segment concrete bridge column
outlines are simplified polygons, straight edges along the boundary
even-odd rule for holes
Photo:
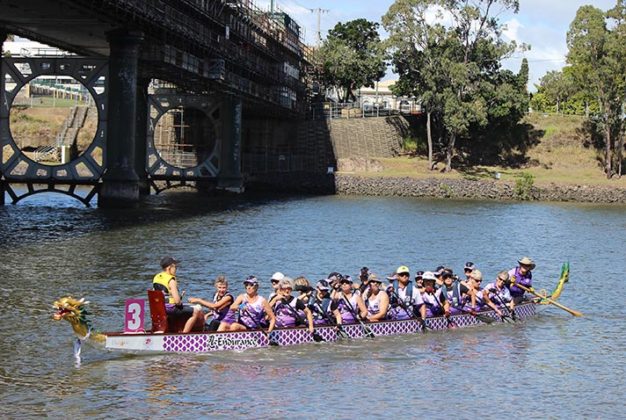
[[[137,90],[137,101],[136,108],[137,110],[136,123],[135,166],[139,180],[139,191],[141,195],[150,195],[150,187],[148,181],[146,168],[147,150],[147,135],[148,111],[148,87],[151,79],[146,78],[142,78],[138,81]]]
[[[0,115],[0,136],[8,135],[9,127],[8,128],[9,116],[7,115]],[[8,34],[4,29],[0,28],[0,68],[1,68],[4,51],[3,49],[3,45],[7,38]],[[5,185],[2,179],[3,174],[0,170],[0,206],[3,206],[5,203]],[[0,84],[0,100],[5,101],[5,81],[1,79]],[[1,146],[0,148],[0,163],[3,159],[3,151]],[[4,78],[4,76],[0,74],[0,77]]]
[[[233,192],[243,192],[244,188],[243,183],[243,178],[241,172],[241,155],[242,103],[240,98],[232,97],[228,97],[224,102],[222,117],[223,134],[221,148],[220,170],[217,178],[217,188],[220,189]]]
[[[115,30],[107,34],[110,50],[108,93],[108,110],[106,154],[106,170],[103,176],[103,182],[98,198],[98,204],[102,207],[122,207],[134,205],[140,199],[140,179],[137,172],[136,147],[138,63],[139,47],[143,39],[143,34],[139,32],[122,30]]]

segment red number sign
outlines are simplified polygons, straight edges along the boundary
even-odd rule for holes
[[[133,333],[144,332],[145,299],[128,299],[125,303],[125,312],[124,333]]]

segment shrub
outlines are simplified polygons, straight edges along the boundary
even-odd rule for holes
[[[520,200],[527,201],[532,199],[532,190],[534,183],[534,176],[531,174],[526,172],[522,172],[519,177],[516,181],[515,188],[514,192],[516,197]]]
[[[404,153],[410,153],[415,154],[417,150],[417,139],[416,139],[412,137],[407,137],[402,139],[402,149]]]

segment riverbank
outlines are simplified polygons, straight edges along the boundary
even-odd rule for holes
[[[436,176],[421,178],[405,176],[386,176],[371,174],[364,176],[359,174],[338,172],[328,175],[304,173],[277,174],[268,174],[256,177],[246,182],[246,191],[252,191],[316,194],[330,194],[367,196],[427,197],[431,198],[512,201],[544,201],[594,203],[617,203],[626,204],[626,187],[618,186],[550,183],[538,185],[518,181],[476,178],[457,178],[440,174]]]
[[[337,194],[392,196],[406,196],[467,199],[558,201],[602,203],[626,203],[626,177],[619,179],[607,179],[601,168],[601,152],[591,146],[586,139],[583,117],[556,115],[530,114],[523,121],[531,127],[535,140],[515,167],[477,165],[467,166],[457,162],[450,173],[442,173],[443,163],[438,163],[432,171],[423,153],[415,153],[411,156],[364,158],[355,157],[338,159],[338,171],[335,175],[334,190]],[[422,150],[425,146],[423,139],[417,139],[416,150]]]
[[[335,193],[345,195],[391,196],[445,198],[449,199],[502,200],[521,200],[598,203],[619,203],[626,204],[626,188],[621,187],[590,185],[551,184],[539,186],[519,186],[516,182],[497,180],[438,178],[384,177],[369,176],[365,177],[352,174],[336,173],[335,178]]]

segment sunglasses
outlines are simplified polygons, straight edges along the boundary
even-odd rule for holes
[[[257,286],[257,284],[253,283],[245,282],[244,285],[245,287],[252,286]]]
[[[279,282],[279,280],[271,280],[271,283],[274,284],[278,284]]]
[[[473,281],[474,279],[474,281],[479,283],[483,281],[478,279],[472,278]]]

